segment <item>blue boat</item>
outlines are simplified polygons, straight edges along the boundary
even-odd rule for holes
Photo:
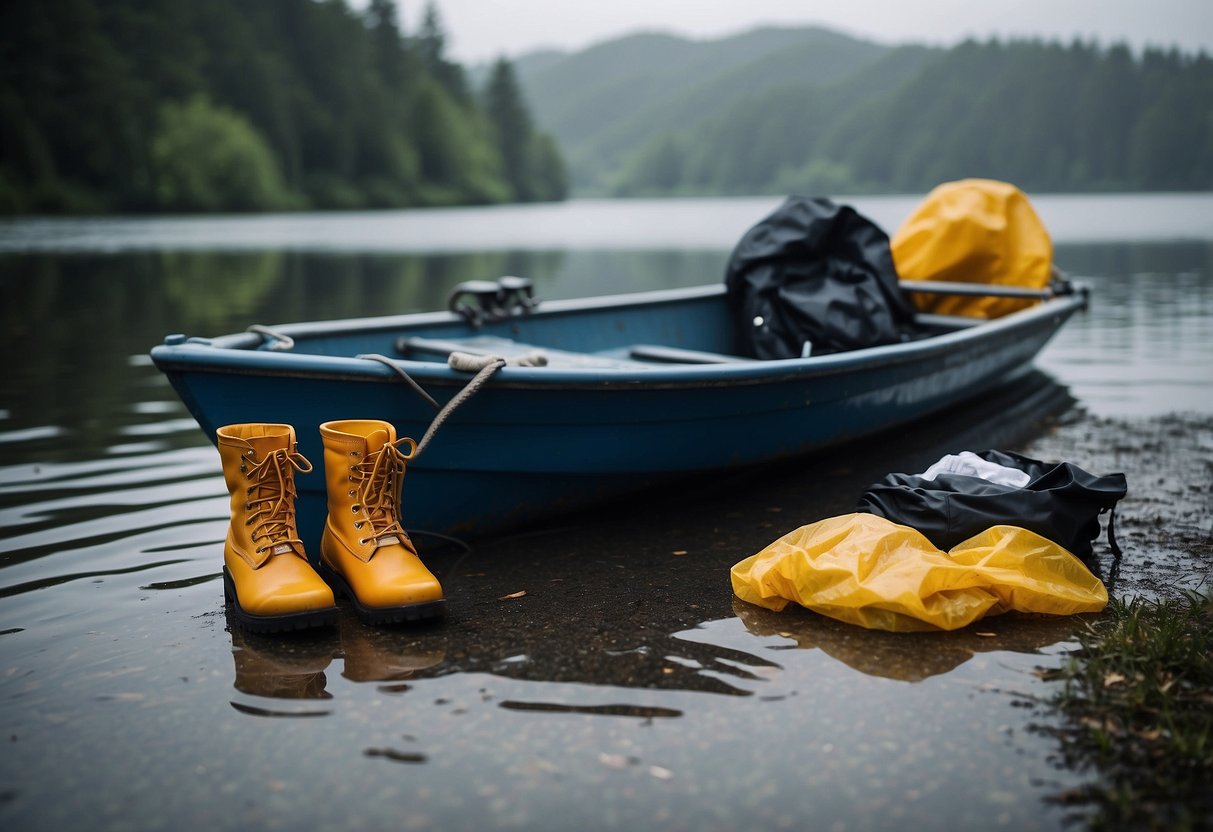
[[[449,355],[541,356],[545,366],[502,366],[447,418],[408,470],[402,516],[410,529],[465,537],[497,531],[674,478],[764,463],[814,451],[901,425],[1011,381],[1030,368],[1034,358],[1067,319],[1087,302],[1085,288],[1061,293],[1000,287],[918,284],[915,289],[1031,297],[1035,305],[995,320],[919,315],[926,337],[908,342],[803,358],[760,361],[735,355],[733,322],[722,285],[593,298],[536,303],[525,280],[461,283],[449,311],[262,327],[213,339],[171,335],[150,354],[212,442],[219,426],[241,422],[285,422],[296,426],[300,452],[318,464],[323,458],[318,425],[335,419],[370,418],[391,421],[400,435],[421,439],[435,418],[437,406],[447,404],[467,386],[472,374],[450,367]],[[316,548],[324,516],[324,477],[319,473],[297,477],[299,529],[306,545]]]

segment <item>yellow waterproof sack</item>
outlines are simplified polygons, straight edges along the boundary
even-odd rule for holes
[[[901,280],[953,281],[1005,285],[1041,289],[1051,281],[1053,248],[1049,234],[1024,193],[1010,183],[981,179],[967,179],[942,184],[932,191],[890,239],[895,268]],[[914,302],[921,311],[993,319],[1026,307],[1037,301],[1006,298],[959,296],[913,293]]]
[[[918,531],[871,514],[859,513],[826,519],[795,530],[731,568],[732,589],[740,599],[779,612],[791,601],[824,615],[863,627],[897,632],[959,629],[982,617],[1010,611],[1062,615],[1103,610],[1108,600],[1106,589],[1078,558],[1054,543],[1030,531],[1013,526],[995,526],[943,553]]]

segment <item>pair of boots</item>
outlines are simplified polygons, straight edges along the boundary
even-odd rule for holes
[[[390,623],[442,616],[445,606],[441,584],[421,562],[399,519],[400,493],[406,466],[416,447],[410,438],[397,439],[392,424],[376,420],[345,420],[321,424],[328,509],[317,570],[312,568],[296,528],[294,473],[310,473],[313,465],[297,451],[295,430],[291,425],[254,423],[229,425],[218,429],[218,447],[231,500],[231,522],[225,543],[223,575],[226,599],[232,602],[235,621],[246,629],[260,633],[333,625],[337,620],[334,589],[347,597],[365,622]],[[407,443],[407,454],[399,446]]]

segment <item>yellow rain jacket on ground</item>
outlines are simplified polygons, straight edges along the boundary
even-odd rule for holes
[[[1009,183],[982,179],[968,179],[941,184],[932,191],[890,239],[895,268],[901,280],[953,281],[1016,286],[1041,289],[1050,284],[1053,249],[1049,234],[1024,193]],[[1031,305],[1035,301],[1005,298],[957,296],[914,293],[915,304],[924,312],[985,318],[996,318]]]
[[[943,553],[919,532],[874,515],[860,513],[831,518],[799,528],[734,566],[730,573],[735,594],[743,600],[779,612],[790,601],[827,616],[864,627],[898,632],[961,628],[982,617],[1011,611],[1062,615],[1103,610],[1109,599],[1104,585],[1077,558],[1058,545],[1028,530],[997,525]]]

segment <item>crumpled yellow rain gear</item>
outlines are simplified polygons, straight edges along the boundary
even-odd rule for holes
[[[1059,615],[1101,611],[1109,601],[1106,588],[1079,559],[1058,545],[1030,531],[1013,526],[995,526],[943,553],[918,531],[871,514],[859,513],[829,518],[792,531],[731,568],[733,590],[740,599],[779,612],[791,601],[824,615],[868,628],[899,632],[959,629],[982,617],[1010,611]]]
[[[966,179],[942,184],[933,189],[890,239],[895,268],[901,280],[954,281],[1042,289],[1049,284],[1052,273],[1053,246],[1048,232],[1023,191],[1008,183],[983,179]],[[1024,308],[1038,301],[1008,298],[912,293],[916,306],[923,312],[993,319]]]

